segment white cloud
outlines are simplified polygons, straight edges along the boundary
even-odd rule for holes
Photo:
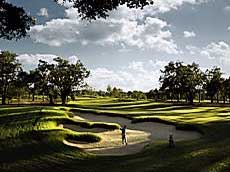
[[[73,55],[73,56],[68,57],[68,61],[71,63],[73,63],[73,64],[77,62],[79,59],[77,56]]]
[[[36,42],[47,44],[51,46],[61,46],[62,44],[75,42],[78,35],[79,35],[78,31],[75,31],[74,28],[78,27],[79,24],[78,21],[67,19],[54,19],[46,23],[46,25],[37,25],[31,28],[30,33],[31,38]]]
[[[191,55],[197,54],[200,53],[201,50],[199,50],[201,49],[197,47],[192,45],[187,45],[186,44],[185,49],[188,50]]]
[[[164,21],[157,18],[149,17],[147,17],[142,24],[137,24],[139,23],[135,20],[129,20],[123,19],[118,22],[121,27],[119,32],[115,32],[110,34],[107,38],[101,41],[100,43],[105,44],[123,44],[123,46],[136,47],[140,48],[141,49],[153,49],[159,51],[163,51],[169,54],[178,54],[179,52],[178,48],[176,44],[172,38],[172,34],[167,28],[169,27],[168,23]]]
[[[135,71],[142,72],[146,71],[145,70],[144,67],[144,63],[139,61],[133,61],[128,65],[128,69]]]
[[[221,42],[213,42],[209,44],[205,47],[202,49],[201,54],[202,55],[203,55],[207,57],[210,59],[215,59],[219,60],[220,63],[225,65],[229,65],[230,63],[230,45],[227,43],[223,41],[219,41]]]
[[[161,69],[168,64],[168,62],[163,60],[149,60],[149,63],[151,66],[152,67],[155,69]]]
[[[38,16],[42,16],[47,17],[49,16],[48,11],[49,10],[45,8],[41,8],[37,14]]]
[[[53,59],[59,56],[51,54],[22,54],[18,56],[17,57],[17,58],[22,65],[23,68],[28,71],[36,68],[39,62],[39,60],[47,61],[49,63],[53,63]],[[71,63],[75,63],[80,59],[76,56],[74,55],[67,58],[67,60]]]
[[[167,12],[173,9],[175,10],[177,9],[184,4],[198,4],[202,3],[202,1],[194,0],[162,0],[160,1],[155,1],[156,8],[162,13]]]
[[[90,44],[99,44],[104,46],[113,45],[115,44],[120,46],[124,49],[128,49],[131,47],[137,47],[143,50],[146,49],[151,49],[165,52],[169,54],[177,54],[181,52],[173,39],[169,24],[165,21],[156,17],[156,13],[164,13],[172,10],[176,10],[181,6],[185,4],[195,5],[209,1],[211,0],[167,0],[155,1],[155,5],[146,6],[143,10],[139,9],[130,9],[125,6],[121,6],[116,10],[110,12],[110,17],[105,20],[101,19],[88,23],[79,18],[77,10],[72,7],[74,3],[66,3],[62,0],[58,0],[58,2],[66,7],[66,17],[62,19],[53,19],[47,22],[43,25],[37,25],[31,28],[30,35],[34,41],[52,46],[61,46],[64,44],[75,43],[79,43],[83,46]],[[194,32],[193,34],[189,36],[194,36]]]
[[[89,23],[83,21],[77,17],[77,9],[71,8],[66,10],[66,19],[54,19],[48,22],[44,25],[37,25],[31,28],[30,35],[32,39],[36,42],[47,44],[51,46],[60,46],[64,44],[78,42],[84,46],[90,43],[95,44],[106,46],[111,45],[118,45],[124,48],[133,47],[137,47],[141,49],[153,49],[159,51],[163,51],[170,54],[178,54],[179,52],[178,48],[176,44],[172,38],[172,34],[170,30],[167,22],[157,18],[151,17],[146,17],[144,21],[140,23],[134,17],[129,18],[122,9],[120,19],[118,19],[116,15],[106,20],[100,19],[96,21]]]
[[[187,38],[195,37],[197,35],[192,31],[184,31],[183,34],[184,32],[184,37]]]
[[[137,90],[148,91],[159,86],[160,68],[162,68],[168,62],[156,60],[150,60],[145,62],[141,61],[133,61],[128,64],[128,68],[124,66],[118,70],[113,70],[106,68],[98,68],[91,70],[91,75],[89,79],[87,80],[90,85],[97,89],[106,90],[107,86],[109,85],[118,87],[124,90],[124,91],[133,90]]]
[[[164,13],[168,12],[172,10],[177,10],[182,6],[186,4],[189,5],[199,5],[203,3],[206,3],[212,0],[156,0],[158,1],[154,1],[154,5],[147,6],[142,10],[139,9],[135,10],[136,13],[139,18],[143,18],[145,16],[153,16],[160,13]]]
[[[53,59],[57,57],[58,57],[58,56],[50,54],[22,54],[18,56],[17,57],[17,58],[22,65],[24,69],[28,71],[29,70],[36,68],[38,64],[39,60],[43,60],[49,62],[47,63],[52,63]]]
[[[230,6],[227,6],[225,7],[224,8],[225,11],[230,11]]]

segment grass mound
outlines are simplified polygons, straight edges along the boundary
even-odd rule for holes
[[[91,129],[94,128],[101,128],[111,130],[119,129],[120,127],[120,125],[113,123],[96,122],[77,121],[70,118],[62,117],[45,117],[47,118],[43,118],[38,122],[51,122],[51,121],[56,123],[57,126],[61,124],[69,124],[79,126],[83,128]]]

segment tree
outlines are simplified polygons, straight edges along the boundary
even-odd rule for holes
[[[25,71],[21,70],[18,74],[15,82],[11,85],[13,85],[12,91],[13,90],[17,92],[17,98],[19,104],[20,100],[20,99],[23,93],[24,94],[27,90],[28,92],[28,73]]]
[[[214,67],[213,69],[209,70],[206,71],[206,81],[204,86],[206,90],[207,94],[210,98],[211,99],[211,103],[213,103],[214,97],[216,94],[217,96],[217,104],[219,100],[218,97],[218,92],[220,91],[223,79],[222,77],[222,73],[220,68],[218,67]]]
[[[228,98],[230,102],[230,76],[229,78],[224,80],[223,83],[222,89],[223,95],[223,99],[225,104],[226,98]]]
[[[36,70],[31,70],[27,75],[27,87],[29,91],[30,94],[31,92],[32,96],[32,102],[36,101],[35,100],[35,95],[37,89],[38,91],[40,84],[39,82],[40,80],[41,79],[38,71]]]
[[[89,72],[81,62],[79,59],[75,64],[71,64],[66,60],[63,59],[59,57],[58,57],[53,60],[57,63],[50,66],[50,74],[49,72],[50,78],[50,83],[54,85],[54,87],[56,87],[58,91],[62,101],[62,104],[65,105],[66,103],[67,96],[69,96],[75,89],[79,87],[83,87],[85,85],[84,80],[84,79],[88,77],[90,72]]]
[[[111,96],[112,90],[112,89],[111,85],[108,85],[106,91],[107,95],[110,96]]]
[[[152,90],[154,89],[151,90],[146,94],[148,99],[153,99],[157,102],[158,101],[160,97],[159,92],[160,91],[156,88],[157,89]]]
[[[193,105],[193,99],[198,87],[203,84],[204,76],[203,72],[200,70],[198,64],[193,63],[190,65],[191,64],[186,65],[181,62],[177,62],[175,63],[171,62],[167,65],[166,65],[164,70],[161,70],[162,74],[159,79],[162,84],[161,89],[162,90],[167,90],[171,93],[172,93],[173,98],[177,93],[179,97],[180,94],[185,94],[187,99],[191,105],[192,103]]]
[[[139,100],[143,99],[147,99],[147,97],[144,93],[140,91],[135,91],[135,89],[132,93],[132,96],[130,96],[134,99]]]
[[[50,82],[51,78],[50,74],[50,70],[52,70],[53,66],[47,62],[42,60],[39,60],[39,62],[38,66],[35,70],[37,71],[39,76],[39,80],[38,84],[40,92],[43,94],[43,98],[45,94],[46,95],[47,95],[49,99],[49,104],[54,104],[54,98],[57,97],[57,90],[55,88],[54,84]],[[44,102],[44,97],[43,100]]]
[[[32,17],[27,14],[23,8],[14,6],[9,2],[5,0],[1,0],[0,3],[0,38],[8,39],[10,40],[14,38],[19,39],[26,36],[27,32],[30,28],[31,26],[35,24],[35,18]],[[95,20],[98,18],[106,18],[109,14],[109,12],[116,9],[121,5],[125,5],[130,8],[142,8],[147,5],[153,4],[153,0],[62,0],[63,3],[67,2],[71,2],[74,3],[73,7],[77,9],[79,15],[82,19],[89,20]],[[60,2],[60,0],[59,0],[55,0],[53,1]]]
[[[17,39],[19,39],[26,36],[27,35],[27,31],[31,28],[29,27],[35,24],[35,22],[34,18],[27,15],[23,8],[14,6],[5,0],[1,0],[0,3],[0,38],[2,38],[10,40],[14,38]]]
[[[6,51],[2,51],[0,55],[0,93],[2,97],[2,103],[3,105],[6,104],[6,99],[9,88],[14,81],[16,80],[17,76],[18,73],[21,69],[20,65],[16,59],[16,54]]]
[[[111,95],[113,97],[118,98],[119,96],[119,91],[115,86],[112,90]]]
[[[172,95],[179,94],[180,90],[177,84],[179,79],[177,74],[176,67],[182,63],[178,62],[175,65],[174,62],[168,62],[170,63],[163,68],[165,68],[163,72],[163,70],[161,70],[162,76],[160,76],[160,79],[159,79],[162,84],[161,89],[160,87],[161,92],[163,89],[169,96],[172,100]]]

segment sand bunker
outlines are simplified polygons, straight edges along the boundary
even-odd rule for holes
[[[201,137],[200,133],[193,131],[188,131],[176,130],[176,127],[172,125],[168,125],[154,122],[145,122],[132,124],[131,120],[124,118],[118,117],[114,117],[102,115],[98,115],[87,113],[77,113],[74,118],[79,119],[86,121],[103,122],[113,123],[117,123],[121,125],[127,125],[128,129],[127,132],[128,143],[128,147],[121,144],[121,134],[120,130],[109,131],[105,129],[98,128],[88,129],[82,128],[78,126],[72,125],[65,125],[62,127],[76,131],[81,132],[91,132],[96,134],[103,139],[99,142],[95,143],[83,143],[71,140],[67,141],[65,139],[64,143],[70,146],[81,148],[86,151],[97,154],[106,155],[124,155],[129,154],[136,153],[140,151],[149,143],[156,141],[168,141],[169,134],[173,134],[175,141],[190,140],[197,139]]]

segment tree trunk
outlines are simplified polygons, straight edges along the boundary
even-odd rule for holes
[[[180,92],[177,97],[177,102],[180,102]]]
[[[201,103],[201,91],[199,89],[199,103]]]
[[[19,105],[20,97],[19,93],[17,93],[17,94],[17,102]]]
[[[4,93],[2,95],[2,105],[5,105],[6,103],[6,97]]]
[[[213,96],[210,96],[211,102],[212,105],[213,103]]]
[[[219,93],[217,93],[217,103],[219,103]]]
[[[191,91],[189,91],[188,96],[188,100],[190,105],[193,105],[194,104],[193,100],[193,96]]]
[[[63,95],[61,96],[62,104],[63,105],[67,104],[66,103],[66,95]]]
[[[52,105],[54,104],[53,100],[53,96],[51,95],[49,95],[49,104]]]
[[[32,93],[32,101],[33,103],[35,99],[35,95],[33,91]]]
[[[226,100],[226,96],[224,94],[223,98],[223,102],[225,105]]]

